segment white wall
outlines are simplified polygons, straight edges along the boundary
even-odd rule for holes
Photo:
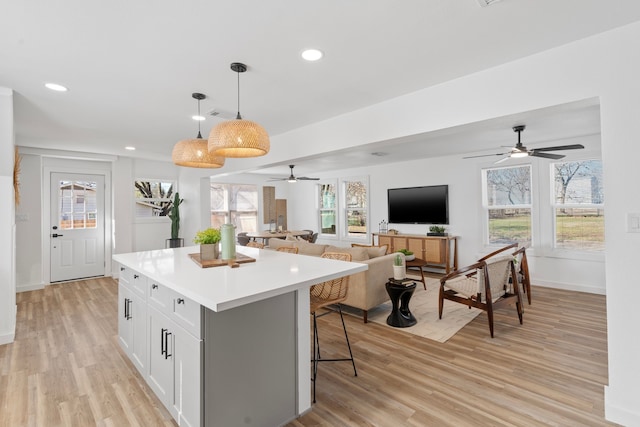
[[[0,236],[4,236],[0,240],[0,300],[0,345],[13,341],[15,335],[16,317],[15,248],[15,209],[13,179],[14,139],[13,114],[13,92],[0,86],[0,196],[2,200],[0,204]]]
[[[21,167],[20,182],[21,198],[20,203],[16,208],[16,233],[19,238],[16,244],[16,275],[17,291],[25,291],[42,288],[44,284],[41,246],[42,238],[42,214],[43,210],[42,201],[42,165],[40,156],[29,154],[23,154],[21,149]]]

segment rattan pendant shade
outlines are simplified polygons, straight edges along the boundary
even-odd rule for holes
[[[238,74],[238,111],[236,120],[229,121],[220,123],[213,128],[208,139],[208,148],[211,153],[226,157],[237,158],[256,157],[264,155],[268,153],[270,149],[270,144],[269,137],[265,129],[257,123],[249,120],[243,120],[240,114],[239,99],[240,99],[239,88],[239,75],[247,70],[246,65],[239,63],[232,63],[230,68]]]
[[[180,140],[174,147],[172,153],[172,157],[173,163],[179,166],[198,168],[219,168],[223,166],[225,162],[225,158],[219,155],[209,152],[207,140],[202,138],[199,127],[197,138],[193,139]],[[200,100],[205,99],[206,95],[199,93],[193,93],[192,97],[198,100],[198,116],[200,116]]]
[[[200,138],[179,141],[173,148],[172,157],[174,164],[181,166],[197,168],[219,168],[223,166],[225,161],[224,157],[212,154],[208,150],[208,144],[207,140]]]

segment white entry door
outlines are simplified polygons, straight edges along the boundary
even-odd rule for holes
[[[105,238],[104,208],[105,204],[104,175],[94,175],[67,173],[51,173],[51,201],[50,210],[51,214],[50,247],[51,282],[64,281],[104,275],[105,271],[104,246]]]

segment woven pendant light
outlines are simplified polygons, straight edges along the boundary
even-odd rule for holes
[[[246,65],[241,63],[231,63],[231,69],[238,74],[238,112],[235,120],[220,123],[213,128],[208,139],[208,148],[211,153],[227,157],[237,158],[256,157],[268,154],[270,147],[269,137],[265,129],[257,123],[249,120],[243,120],[240,114],[240,90],[239,75],[247,70]]]
[[[198,127],[198,134],[196,139],[188,139],[180,141],[174,146],[172,153],[172,159],[175,164],[180,166],[196,168],[221,168],[224,164],[225,158],[219,155],[215,155],[209,152],[207,140],[203,139],[201,135],[199,122]],[[193,93],[192,97],[198,100],[198,116],[200,116],[200,100],[205,99],[206,95],[199,93]]]

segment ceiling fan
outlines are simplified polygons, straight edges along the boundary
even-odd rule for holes
[[[295,177],[293,173],[293,169],[295,165],[289,165],[289,166],[291,170],[290,176],[287,178],[273,178],[268,181],[286,181],[292,183],[294,183],[300,180],[318,180],[321,178],[305,177]]]
[[[556,151],[576,149],[582,149],[585,147],[580,144],[576,144],[560,146],[545,147],[541,148],[527,149],[521,142],[521,132],[525,130],[525,125],[513,126],[513,131],[518,133],[518,142],[509,152],[465,157],[464,159],[491,156],[506,156],[494,163],[498,164],[511,158],[520,158],[529,156],[545,158],[556,160],[566,157],[565,155],[546,153],[550,151]]]

